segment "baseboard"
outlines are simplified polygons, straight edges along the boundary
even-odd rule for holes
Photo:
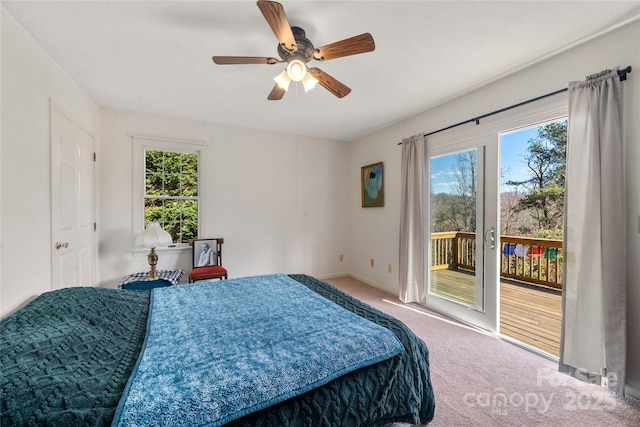
[[[356,274],[352,273],[348,273],[348,276],[355,279],[360,281],[366,284],[376,288],[393,295],[397,294],[397,290],[393,289],[389,289],[382,285],[373,281],[367,279]]]
[[[335,273],[323,275],[314,275],[314,277],[320,280],[330,279],[344,277],[349,277],[351,273],[343,272],[341,273]]]
[[[640,387],[635,386],[627,383],[626,385],[625,383],[625,394],[634,398],[640,400]]]
[[[377,283],[372,281],[353,273],[344,272],[342,273],[337,273],[322,275],[314,275],[314,277],[320,280],[331,279],[335,278],[348,277],[355,279],[368,285],[376,288],[392,295],[395,295],[396,290],[391,290]]]

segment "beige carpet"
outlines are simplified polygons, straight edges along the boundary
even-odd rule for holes
[[[465,326],[430,312],[418,306],[403,304],[394,296],[349,277],[324,280],[346,292],[402,321],[424,340],[430,351],[431,376],[436,398],[436,414],[431,426],[640,426],[640,401],[630,398],[624,400],[612,398],[602,387],[584,383],[557,372],[557,363],[542,357],[496,337]]]

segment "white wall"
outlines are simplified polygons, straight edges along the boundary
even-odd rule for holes
[[[99,130],[99,108],[90,98],[17,22],[7,10],[0,6],[1,44],[2,60],[1,67],[1,186],[1,206],[0,223],[2,239],[0,246],[0,315],[4,316],[31,298],[51,289],[50,162],[50,98],[55,99],[71,113],[80,124],[97,137]]]
[[[106,109],[102,111],[21,26],[4,7],[0,7],[2,30],[2,110],[1,189],[0,316],[4,316],[40,293],[51,290],[50,161],[49,102],[54,99],[70,112],[80,124],[96,136],[98,156],[97,194],[100,208],[97,213],[99,249],[98,284],[114,287],[123,275],[148,269],[145,253],[132,254],[132,147],[130,133],[203,141],[208,145],[206,163],[205,226],[202,236],[224,236],[224,261],[232,277],[277,272],[306,273],[322,277],[349,272],[347,185],[349,145],[345,143],[221,126],[215,124]],[[188,250],[160,253],[159,268],[190,268],[191,262]],[[339,254],[345,255],[345,262],[339,262]],[[106,125],[101,129],[101,117]],[[101,137],[107,142],[101,147]]]
[[[407,120],[352,143],[350,167],[351,251],[354,257],[350,266],[353,274],[374,285],[398,293],[398,273],[387,274],[387,263],[398,263],[399,192],[401,148],[396,144],[405,137],[438,129],[519,102],[566,87],[570,80],[583,80],[585,76],[616,65],[633,67],[633,72],[623,84],[625,95],[625,147],[628,239],[626,243],[628,251],[628,384],[640,391],[640,310],[640,244],[639,220],[640,212],[640,123],[637,119],[640,115],[640,21],[635,22],[585,43]],[[354,202],[360,191],[359,167],[378,161],[385,162],[385,207],[364,209]],[[376,260],[375,268],[368,265],[371,258]]]
[[[231,277],[280,272],[325,276],[348,272],[348,188],[343,184],[347,179],[349,144],[219,125],[203,122],[104,108],[101,120],[103,146],[100,154],[101,174],[101,221],[99,225],[101,285],[116,286],[119,279],[129,273],[148,270],[145,253],[131,254],[133,234],[132,201],[132,134],[202,142],[206,144],[205,176],[203,200],[204,224],[200,237],[224,237],[223,262]],[[160,253],[158,268],[166,269],[181,268],[188,271],[191,267],[191,252],[174,251]],[[338,261],[341,253],[346,257],[344,262]]]

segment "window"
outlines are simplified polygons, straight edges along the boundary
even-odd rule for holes
[[[199,203],[198,180],[198,169],[199,157],[197,153],[184,153],[171,151],[153,150],[145,150],[145,179],[144,216],[145,224],[149,222],[159,222],[163,228],[171,234],[174,243],[185,243],[198,236],[198,207]]]
[[[158,222],[166,231],[170,233],[175,244],[185,244],[198,237],[201,226],[200,214],[202,189],[202,154],[205,147],[189,143],[152,139],[134,138],[134,146],[136,170],[135,174],[140,186],[139,197],[135,209],[136,230],[140,231],[150,222]]]

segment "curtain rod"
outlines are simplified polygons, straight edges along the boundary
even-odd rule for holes
[[[480,125],[480,120],[490,116],[540,100],[560,93],[568,91],[568,88],[564,88],[559,90],[518,103],[473,118],[430,132],[424,134],[425,137],[447,130],[469,123],[473,122],[477,125]],[[623,69],[617,71],[620,81],[625,81],[629,72],[630,74],[632,70],[632,66],[628,66]],[[401,141],[398,145],[402,145]]]

